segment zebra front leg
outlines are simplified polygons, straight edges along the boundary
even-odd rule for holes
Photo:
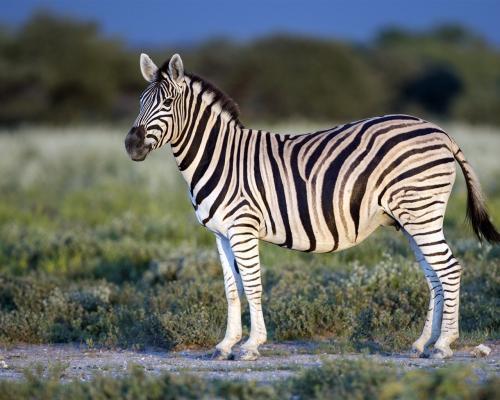
[[[228,239],[217,236],[217,246],[223,270],[225,290],[228,308],[228,314],[226,331],[224,339],[218,344],[212,358],[219,360],[226,360],[232,358],[232,348],[237,342],[241,340],[242,335],[241,314],[240,295],[242,291],[241,279],[239,275],[239,271],[235,268],[235,261],[230,244]]]
[[[439,336],[441,331],[441,326],[443,307],[443,291],[442,286],[438,277],[430,265],[426,261],[424,256],[412,236],[403,230],[409,241],[410,245],[421,268],[424,273],[430,292],[429,306],[423,330],[421,336],[412,344],[412,357],[421,357],[426,358],[430,356],[429,347],[435,343]]]
[[[258,349],[259,345],[265,343],[267,335],[262,309],[261,300],[262,290],[258,243],[257,232],[248,232],[248,224],[239,224],[230,230],[229,234],[231,246],[240,274],[246,297],[248,301],[250,311],[251,325],[250,335],[247,341],[242,345],[240,354],[238,358],[241,360],[255,360],[260,356]],[[240,229],[245,227],[245,230]]]

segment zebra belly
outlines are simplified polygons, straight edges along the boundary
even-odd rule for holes
[[[317,241],[315,248],[311,250],[310,242],[308,238],[295,238],[291,246],[284,245],[284,241],[275,236],[265,236],[261,238],[261,240],[286,248],[304,252],[323,253],[337,252],[354,246],[358,244],[368,237],[379,225],[375,226],[371,230],[361,237],[354,241],[339,241],[339,243],[336,247],[334,241]]]
[[[364,240],[380,226],[388,223],[386,215],[381,211],[376,210],[372,213],[368,219],[361,221],[358,235],[355,237],[349,234],[339,227],[336,227],[339,235],[337,243],[333,240],[330,229],[326,226],[319,228],[313,226],[314,238],[314,245],[312,249],[310,238],[303,233],[299,235],[300,230],[292,231],[291,243],[287,239],[286,231],[284,226],[277,226],[275,235],[267,229],[265,234],[261,238],[261,240],[287,248],[300,251],[319,253],[337,252],[355,246]]]

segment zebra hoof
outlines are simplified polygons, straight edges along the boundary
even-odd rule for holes
[[[423,358],[423,356],[424,352],[419,350],[415,348],[411,348],[409,355],[409,357],[414,359],[417,358]]]
[[[216,349],[212,354],[210,358],[213,360],[220,361],[228,360],[232,360],[234,359],[234,355],[230,352],[221,351],[220,349]]]
[[[450,348],[446,349],[434,348],[431,354],[430,353],[430,358],[435,359],[446,359],[452,357],[453,353]]]
[[[420,358],[422,358],[426,359],[430,358],[431,354],[429,350],[430,349],[426,349],[420,354]]]
[[[260,353],[256,350],[244,349],[242,348],[236,359],[239,361],[252,361],[256,360],[260,357]]]
[[[425,359],[430,357],[430,353],[428,348],[424,348],[424,350],[422,351],[416,348],[415,348],[412,347],[411,351],[410,349],[410,358],[415,358],[413,359],[420,358],[425,358]]]

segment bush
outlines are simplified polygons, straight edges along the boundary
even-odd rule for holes
[[[222,273],[215,247],[214,236],[197,223],[180,177],[171,161],[161,152],[153,153],[145,164],[132,164],[123,153],[123,135],[107,135],[103,129],[86,130],[77,128],[48,133],[38,129],[19,136],[0,136],[0,214],[0,343],[88,342],[98,346],[132,347],[157,346],[167,349],[197,346],[208,348],[222,338],[226,315]],[[428,289],[409,247],[402,235],[392,229],[381,229],[360,245],[336,254],[315,254],[287,251],[271,245],[262,244],[261,257],[263,268],[265,318],[270,340],[313,339],[331,338],[332,348],[396,351],[407,349],[422,329],[428,302]],[[498,246],[482,245],[464,231],[465,191],[452,196],[446,221],[446,231],[451,247],[464,268],[461,296],[461,325],[463,344],[481,338],[498,339],[500,313],[498,294],[499,256]],[[475,159],[486,166],[481,172],[489,172],[490,180],[483,180],[492,195],[489,202],[493,219],[498,220],[500,210],[496,154],[493,149],[497,135],[479,133],[467,141],[466,155],[478,146]],[[249,326],[248,310],[244,307],[243,322]]]
[[[114,284],[104,280],[81,280],[73,283],[62,278],[30,275],[22,277],[0,276],[0,341],[34,343],[84,341],[91,339],[96,345],[133,347],[160,346],[167,349],[197,346],[206,348],[214,345],[224,334],[226,307],[221,271],[215,253],[208,258],[185,258],[182,267],[175,265],[175,274],[158,275],[158,266],[153,263],[138,282]],[[407,349],[422,328],[428,299],[426,284],[418,267],[408,260],[386,256],[384,260],[370,267],[363,267],[356,263],[334,269],[321,265],[311,266],[306,274],[300,265],[265,271],[264,309],[270,340],[278,340],[329,338],[350,344],[351,348],[390,351]],[[499,311],[495,279],[499,268],[494,262],[480,261],[473,268],[465,270],[462,291],[461,330],[465,337],[487,335],[491,338],[498,337]],[[248,325],[248,315],[245,311],[244,320]]]
[[[141,368],[132,366],[127,376],[115,378],[99,375],[89,382],[74,381],[64,384],[59,381],[64,372],[65,366],[57,365],[45,372],[40,366],[33,371],[27,371],[23,381],[0,381],[0,399],[63,399],[70,398],[74,400],[107,398],[111,400],[125,398],[154,400],[155,399],[323,399],[327,398],[358,399],[408,400],[433,398],[446,399],[479,399],[484,400],[495,399],[500,385],[500,378],[494,377],[480,384],[469,368],[462,366],[448,366],[431,371],[427,370],[416,370],[399,374],[393,367],[366,361],[345,361],[327,362],[320,367],[308,369],[289,381],[258,385],[254,382],[237,381],[207,381],[188,374],[179,375],[167,374],[157,377],[147,376]]]

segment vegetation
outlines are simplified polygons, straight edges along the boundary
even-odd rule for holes
[[[145,163],[131,163],[122,147],[127,128],[63,128],[29,129],[25,124],[121,123],[136,116],[138,95],[144,86],[138,67],[138,52],[115,39],[104,38],[97,25],[39,13],[17,30],[0,26],[0,127],[0,220],[0,344],[77,342],[99,347],[142,349],[151,346],[166,350],[194,347],[211,348],[224,336],[226,312],[222,275],[213,236],[197,223],[182,181],[171,158],[163,150],[151,155]],[[243,122],[286,119],[347,120],[391,112],[407,112],[430,117],[500,125],[500,53],[474,34],[459,27],[448,26],[421,33],[387,30],[365,45],[301,37],[273,36],[246,43],[214,40],[180,51],[188,68],[210,79],[235,98],[243,110]],[[407,349],[422,329],[428,299],[426,282],[401,234],[390,228],[380,230],[361,245],[337,254],[317,255],[288,251],[262,243],[265,316],[270,341],[301,339],[322,340],[321,351],[354,351],[393,352]],[[63,382],[65,366],[27,371],[23,382],[0,381],[0,399],[205,398],[301,399],[306,398],[408,399],[427,398],[494,399],[500,387],[498,377],[479,382],[474,372],[463,366],[405,372],[367,361],[339,361],[301,372],[297,378],[265,385],[239,381],[207,381],[188,375],[149,376],[137,366],[124,377],[98,376],[91,382]],[[452,248],[464,267],[461,297],[460,345],[500,339],[500,248],[479,243],[464,226],[466,191],[460,173],[444,224]],[[500,145],[500,136],[496,130],[450,124],[449,131],[456,138],[481,178],[493,220],[500,226],[500,167],[496,152]],[[158,63],[174,50],[166,49],[151,52]],[[293,130],[306,131],[318,128],[294,124]],[[250,315],[244,307],[243,322],[248,328]],[[276,129],[291,132],[288,125]]]
[[[458,26],[442,26],[426,32],[411,32],[400,29],[383,30],[373,41],[361,45],[331,40],[282,35],[266,37],[247,43],[234,43],[228,40],[211,40],[188,48],[158,49],[149,52],[159,64],[175,51],[181,53],[189,70],[214,81],[240,104],[243,111],[243,122],[290,119],[341,120],[358,119],[373,115],[400,112],[414,113],[431,118],[462,120],[477,123],[500,124],[500,52],[476,34]],[[0,27],[0,125],[11,125],[45,123],[67,124],[89,122],[130,120],[137,110],[138,96],[145,85],[138,68],[138,54],[149,49],[131,49],[118,39],[105,38],[96,24],[38,13],[19,28]]]
[[[80,128],[47,132],[39,130],[0,136],[0,270],[0,343],[33,343],[80,342],[100,346],[142,348],[155,345],[168,350],[196,346],[210,348],[223,336],[226,312],[222,275],[213,236],[197,223],[186,194],[186,188],[167,150],[154,152],[145,163],[131,163],[123,149],[123,133]],[[328,338],[332,349],[387,351],[406,349],[421,331],[428,300],[425,281],[404,238],[392,228],[385,228],[355,248],[335,254],[318,255],[289,251],[263,243],[264,294],[265,314],[271,341]],[[465,268],[461,297],[461,318],[462,342],[499,338],[499,249],[486,244],[482,245],[464,228],[465,198],[464,183],[460,181],[449,208],[446,223],[451,245]],[[500,135],[475,128],[474,135],[466,133],[468,128],[450,128],[479,173],[489,196],[489,204],[495,222],[500,220],[499,170],[495,152]],[[246,309],[243,322],[248,326],[249,317]]]
[[[25,380],[20,382],[0,381],[0,399],[63,399],[70,398],[75,400],[88,399],[159,399],[322,399],[333,398],[401,400],[434,398],[439,399],[478,399],[482,400],[495,399],[500,385],[500,380],[497,376],[480,383],[468,367],[451,365],[433,370],[418,370],[397,375],[391,366],[383,366],[367,361],[346,361],[327,362],[317,369],[304,371],[297,377],[287,381],[260,386],[252,382],[236,381],[206,381],[190,375],[174,375],[168,374],[158,377],[147,376],[142,369],[136,367],[131,369],[128,376],[117,378],[98,376],[90,382],[73,381],[69,383],[61,383],[60,379],[64,376],[64,366],[57,366],[45,374],[41,368],[26,372]]]

